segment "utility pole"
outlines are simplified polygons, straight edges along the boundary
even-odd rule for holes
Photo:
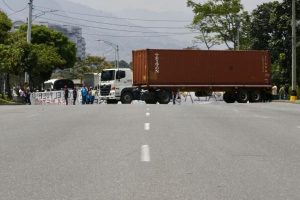
[[[238,23],[237,32],[237,50],[240,50],[240,30],[239,25]]]
[[[28,2],[29,8],[29,13],[28,18],[27,22],[28,20],[27,33],[27,43],[30,44],[31,42],[31,37],[32,21],[32,14],[33,4],[33,0],[29,0],[29,4]],[[28,84],[29,80],[29,76],[27,72],[25,72],[25,82],[27,82]]]
[[[119,48],[118,44],[116,48],[117,50],[117,70],[119,70]]]
[[[236,37],[236,50],[240,50],[240,20],[238,16],[236,20],[237,33],[235,34],[237,34]]]
[[[292,0],[292,89],[294,94],[290,95],[294,98],[298,97],[297,96],[297,94],[295,94],[297,86],[296,73],[296,0]],[[290,100],[294,100],[296,99],[292,99]]]
[[[113,47],[115,51],[115,66],[119,71],[119,47],[118,45],[108,41],[99,39],[99,40],[96,41],[103,42],[104,42],[104,43]]]

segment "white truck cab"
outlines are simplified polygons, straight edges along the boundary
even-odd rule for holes
[[[103,70],[101,74],[100,87],[100,99],[102,100],[106,100],[108,104],[114,104],[119,103],[117,102],[121,100],[122,91],[126,88],[131,88],[133,83],[133,77],[131,69],[124,68],[121,68],[117,69],[107,69]]]

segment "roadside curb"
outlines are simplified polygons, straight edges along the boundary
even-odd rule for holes
[[[274,100],[271,102],[281,103],[285,103],[296,104],[300,104],[300,100],[295,101],[283,100]]]

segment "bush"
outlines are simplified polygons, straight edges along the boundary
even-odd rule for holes
[[[296,90],[292,90],[291,92],[291,96],[297,96],[297,91]]]

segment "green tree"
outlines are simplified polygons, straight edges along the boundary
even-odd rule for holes
[[[284,0],[282,3],[276,2],[261,4],[258,8],[253,11],[252,16],[252,22],[251,26],[250,37],[253,40],[252,49],[261,50],[270,50],[272,57],[272,68],[273,72],[272,79],[274,84],[279,85],[288,83],[291,83],[291,68],[292,43],[291,35],[292,37],[291,27],[291,16],[292,12],[291,7],[291,0]],[[297,66],[298,78],[300,74],[299,70],[300,54],[300,49],[298,46],[297,51]],[[295,13],[300,13],[300,0],[297,0],[297,12]],[[297,37],[299,42],[300,25],[297,29]],[[300,19],[300,15],[297,15],[298,20]],[[298,85],[300,82],[299,77],[298,79]]]
[[[32,28],[32,39],[31,43],[34,44],[43,44],[56,48],[57,52],[64,61],[59,65],[56,66],[56,68],[64,69],[67,68],[72,68],[74,65],[76,61],[76,45],[65,36],[61,33],[55,30],[49,28],[45,26],[40,26],[34,25]],[[20,28],[20,32],[26,33],[27,28],[26,24]]]
[[[130,68],[129,64],[127,62],[123,60],[119,61],[119,67],[122,68]]]
[[[58,69],[73,68],[76,58],[76,48],[74,43],[61,33],[44,26],[33,26],[32,31],[32,38],[31,45],[28,45],[26,41],[26,35],[27,25],[20,27],[20,30],[12,34],[10,41],[11,43],[15,43],[23,48],[24,53],[22,59],[21,69],[29,73],[30,79],[30,84],[32,88],[40,88],[42,83],[50,78],[53,70]]]
[[[12,22],[11,21],[5,13],[0,10],[0,60],[0,76],[5,80],[7,87],[7,91],[10,97],[10,83],[9,85],[10,79],[10,73],[16,69],[16,65],[15,61],[18,60],[19,52],[20,54],[19,49],[16,49],[11,46],[5,45],[4,45],[9,35],[9,32],[12,26]]]
[[[192,25],[197,31],[199,29],[200,35],[195,39],[205,43],[208,49],[212,47],[212,46],[221,42],[226,44],[229,49],[237,49],[238,43],[237,33],[239,29],[240,35],[240,40],[241,48],[246,49],[248,48],[250,43],[248,35],[249,30],[250,18],[248,12],[244,11],[240,0],[209,0],[205,3],[196,3],[192,0],[188,0],[187,5],[192,8],[195,15]]]
[[[6,41],[5,40],[8,36],[10,29],[11,31],[12,26],[12,22],[4,12],[0,10],[0,44],[2,44]]]
[[[105,57],[91,56],[86,56],[88,57],[84,60],[78,60],[75,65],[71,70],[70,74],[69,75],[65,75],[63,76],[67,76],[73,79],[82,79],[84,74],[87,73],[101,73],[103,69],[111,68],[114,66],[112,65],[108,61],[107,62]],[[54,78],[62,76],[62,74],[61,73],[57,73],[53,75],[52,78]]]
[[[199,35],[195,37],[194,41],[193,42],[194,44],[199,43],[204,43],[207,49],[210,50],[213,46],[218,45],[221,43],[220,39],[218,38],[216,34],[210,32],[210,30],[205,25],[206,23],[202,21],[197,24],[191,26],[190,28],[193,30],[199,31]]]
[[[9,98],[11,98],[10,79],[10,75],[13,74],[18,74],[19,72],[18,66],[21,61],[22,49],[19,48],[15,46],[10,45],[6,45],[0,44],[0,59],[1,57],[0,66],[0,74],[2,74],[2,77],[5,77],[6,87],[6,91],[8,94]]]
[[[31,78],[30,83],[33,88],[39,88],[40,90],[40,84],[47,80],[49,80],[54,69],[56,69],[56,66],[60,66],[65,64],[65,62],[57,52],[56,48],[52,46],[49,46],[45,44],[33,44],[31,48],[31,52],[37,59],[35,65],[30,74],[31,74]]]

